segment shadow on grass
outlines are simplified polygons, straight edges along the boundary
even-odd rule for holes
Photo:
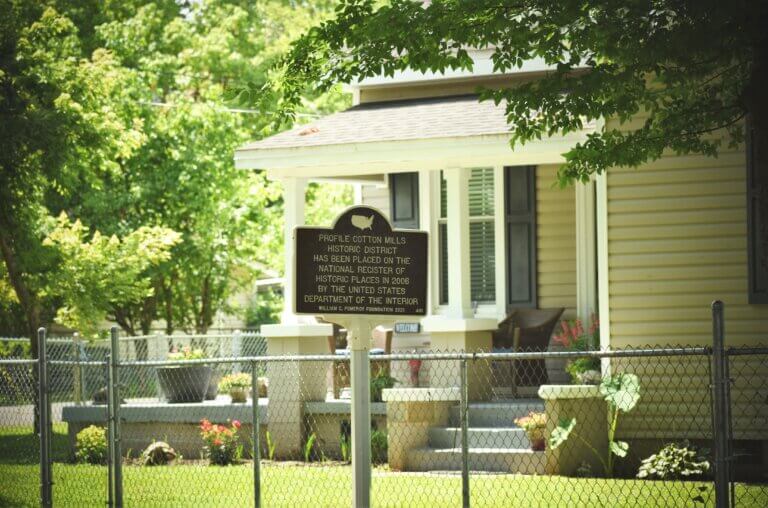
[[[39,464],[39,438],[30,427],[5,427],[0,429],[0,464],[24,465]],[[66,424],[54,424],[52,440],[53,461],[65,462],[69,460],[69,447]]]

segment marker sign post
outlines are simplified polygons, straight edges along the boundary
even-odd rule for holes
[[[370,507],[370,372],[369,353],[371,333],[375,326],[392,323],[395,317],[426,315],[427,305],[427,257],[428,234],[422,231],[394,230],[384,215],[373,207],[357,206],[348,209],[337,217],[332,228],[300,227],[295,228],[295,313],[316,315],[346,328],[351,351],[350,360],[352,400],[353,507]]]

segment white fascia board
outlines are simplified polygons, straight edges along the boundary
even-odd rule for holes
[[[447,70],[443,73],[428,72],[424,73],[410,69],[395,72],[392,77],[378,76],[366,78],[356,83],[349,84],[346,88],[350,91],[397,85],[417,84],[460,79],[507,75],[512,76],[522,74],[543,72],[549,70],[555,70],[555,66],[547,64],[542,58],[536,58],[523,62],[522,67],[510,69],[503,72],[494,71],[492,58],[493,48],[485,50],[469,50],[470,57],[474,60],[473,68],[469,70]]]
[[[577,133],[536,140],[511,148],[508,134],[363,143],[275,149],[240,150],[235,152],[235,167],[239,169],[266,169],[270,178],[293,177],[320,178],[426,170],[437,170],[452,166],[469,167],[524,164],[535,165],[564,163],[562,154],[587,137],[588,129]]]

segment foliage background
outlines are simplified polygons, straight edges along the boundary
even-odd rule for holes
[[[273,102],[256,109],[229,109],[225,91],[267,83],[275,61],[287,50],[292,39],[332,13],[331,2],[216,0],[184,1],[168,0],[109,2],[0,0],[0,37],[0,313],[0,335],[33,335],[37,327],[53,321],[92,334],[108,320],[118,323],[129,334],[147,333],[160,322],[167,333],[179,330],[205,333],[221,312],[244,316],[247,309],[231,305],[233,293],[250,293],[255,279],[281,275],[282,199],[279,183],[268,181],[263,172],[235,171],[232,152],[238,145],[273,133]],[[308,220],[323,222],[351,198],[351,188],[312,185],[307,194]],[[305,91],[297,119],[304,121],[345,106],[349,100],[336,87],[323,94]],[[271,316],[280,305],[278,294],[258,302],[273,307],[256,312]]]

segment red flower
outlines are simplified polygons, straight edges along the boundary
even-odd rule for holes
[[[236,429],[240,429],[241,425],[241,422],[238,420],[233,420],[232,422],[232,426]]]
[[[218,438],[213,441],[214,446],[220,446],[224,443],[219,439]]]

